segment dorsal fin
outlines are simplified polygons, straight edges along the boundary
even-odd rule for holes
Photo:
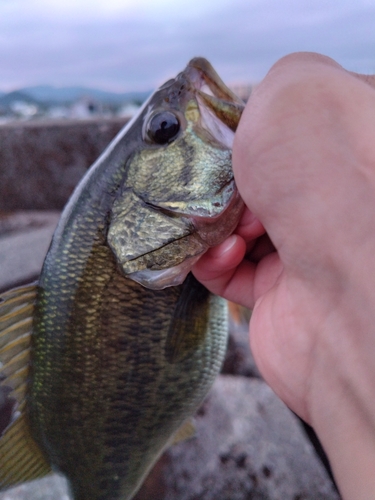
[[[50,466],[30,434],[26,414],[26,396],[30,362],[30,343],[32,327],[32,319],[37,288],[36,284],[26,286],[14,289],[0,295],[0,489],[4,489],[22,482],[42,477],[52,471]]]

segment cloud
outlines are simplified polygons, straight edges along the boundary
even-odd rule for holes
[[[259,80],[278,58],[290,52],[301,50],[318,51],[332,57],[349,69],[366,72],[375,71],[375,32],[373,25],[375,6],[371,0],[331,2],[320,0],[303,2],[295,0],[163,0],[156,1],[146,0],[63,0],[0,0],[0,63],[2,70],[2,85],[7,88],[44,83],[59,85],[81,84],[117,90],[150,89],[180,71],[192,56],[201,55],[208,57],[226,81]]]

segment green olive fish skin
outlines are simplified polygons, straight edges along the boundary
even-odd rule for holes
[[[67,476],[73,500],[127,500],[133,497],[147,473],[178,430],[195,411],[210,387],[221,366],[227,342],[226,301],[209,293],[189,272],[192,265],[207,248],[220,242],[234,230],[243,207],[234,183],[231,165],[231,143],[244,105],[224,85],[206,60],[197,57],[174,79],[166,83],[151,96],[138,115],[118,136],[88,172],[74,192],[63,213],[45,260],[38,284],[3,294],[0,303],[0,416],[0,432],[0,486],[8,487],[23,480],[41,476],[51,469]],[[12,460],[12,442],[29,442],[17,448],[17,465]],[[13,339],[13,331],[21,333],[22,341]],[[26,352],[30,351],[31,360],[25,369]],[[28,381],[22,383],[20,374],[23,369]]]

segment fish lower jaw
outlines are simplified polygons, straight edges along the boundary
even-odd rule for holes
[[[127,274],[128,278],[138,283],[147,288],[154,290],[161,290],[165,288],[182,284],[194,264],[198,261],[202,254],[200,254],[185,260],[181,263],[170,268],[157,270],[146,269]]]

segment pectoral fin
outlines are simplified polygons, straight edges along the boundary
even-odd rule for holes
[[[192,274],[189,274],[183,286],[181,294],[177,302],[166,341],[165,351],[167,360],[171,363],[177,362],[192,351],[198,348],[199,344],[203,341],[207,331],[208,318],[209,312],[209,300],[210,294],[208,290],[196,280]]]
[[[26,416],[26,398],[30,361],[30,345],[32,326],[32,319],[37,288],[35,284],[8,291],[0,297],[0,489],[4,489],[22,482],[40,478],[52,471],[50,467],[31,435]]]
[[[191,438],[192,437],[196,434],[196,429],[192,420],[193,419],[188,419],[188,420],[184,422],[174,435],[173,438],[171,445],[173,445]]]
[[[228,302],[228,308],[230,317],[231,317],[235,324],[248,326],[249,324],[252,311],[249,309],[233,302]]]

